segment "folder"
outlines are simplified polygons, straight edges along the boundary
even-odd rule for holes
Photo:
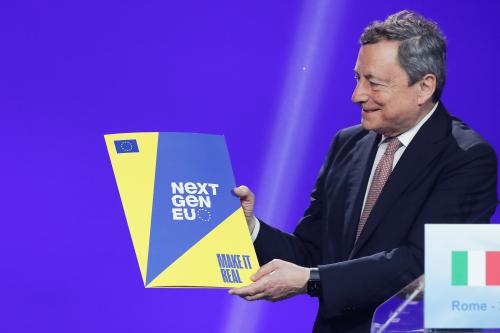
[[[193,133],[144,132],[134,133],[109,134],[104,136],[139,266],[145,288],[183,287],[231,288],[251,284],[250,277],[258,270],[259,266],[247,224],[239,200],[232,191],[235,183],[227,147],[223,136]]]

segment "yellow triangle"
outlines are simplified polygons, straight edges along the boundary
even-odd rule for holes
[[[258,270],[259,266],[253,245],[242,209],[240,208],[231,215],[196,244],[187,251],[172,264],[155,278],[147,287],[235,287],[247,285],[251,283],[250,277]],[[227,281],[235,281],[233,277],[234,270],[225,271],[225,277],[230,276],[229,280],[224,282],[218,259],[217,254],[232,254],[249,256],[251,268],[247,269],[236,269],[237,273],[241,279],[241,283],[232,282]]]
[[[129,133],[105,135],[105,139],[126,217],[133,244],[139,265],[144,284],[146,280],[147,264],[154,190],[154,186],[158,140],[158,132],[152,132],[150,133]],[[139,153],[127,153],[117,154],[114,143],[115,140],[130,140],[135,139],[138,145]]]

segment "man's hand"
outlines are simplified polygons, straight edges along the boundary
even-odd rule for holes
[[[252,191],[246,186],[239,186],[233,190],[234,194],[239,197],[244,214],[246,218],[247,223],[250,233],[252,233],[254,229],[255,225],[255,217],[253,212],[254,208],[255,201],[255,197]]]
[[[274,260],[261,267],[251,279],[255,282],[248,286],[229,290],[229,294],[237,295],[250,301],[262,299],[268,300],[273,302],[291,297],[296,295],[305,293],[307,288],[306,286],[310,276],[310,271],[308,268],[299,266],[292,263],[277,259]]]

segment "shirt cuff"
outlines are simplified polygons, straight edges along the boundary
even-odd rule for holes
[[[255,216],[253,217],[255,225],[253,231],[251,235],[252,242],[256,242],[255,241],[258,235],[260,228],[260,222]]]

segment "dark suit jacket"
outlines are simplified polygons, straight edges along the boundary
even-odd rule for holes
[[[368,333],[374,308],[423,273],[424,247],[424,223],[488,223],[497,206],[497,161],[495,152],[481,137],[461,121],[449,115],[441,102],[437,109],[412,140],[393,170],[368,219],[358,241],[353,242],[372,165],[381,136],[356,126],[342,130],[335,137],[311,195],[311,203],[293,234],[287,234],[263,223],[254,245],[261,265],[277,257],[307,267],[319,266],[323,292],[319,298],[319,310],[314,328],[314,332]]]

